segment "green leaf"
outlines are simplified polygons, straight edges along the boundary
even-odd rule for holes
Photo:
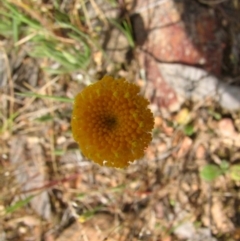
[[[29,196],[26,198],[17,202],[14,204],[6,208],[6,213],[11,213],[20,208],[24,206],[30,202],[34,196],[35,195],[30,195],[32,196]]]
[[[233,180],[238,181],[240,181],[240,165],[233,165],[232,167],[231,165],[230,172],[230,176]]]
[[[186,127],[185,125],[184,132],[187,136],[190,136],[194,134],[194,126],[192,125],[187,125]]]
[[[212,164],[209,164],[205,166],[204,167],[200,172],[200,175],[203,180],[211,182],[212,181],[219,177],[222,173],[221,169],[217,166]]]

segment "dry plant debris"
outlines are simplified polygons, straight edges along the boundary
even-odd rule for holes
[[[167,86],[162,83],[156,74],[159,63],[157,59],[149,58],[149,52],[180,64],[196,62],[204,68],[218,74],[222,73],[224,81],[232,84],[236,90],[239,85],[239,16],[240,7],[238,1],[211,1],[211,6],[205,1],[172,1],[168,0],[152,1],[116,1],[99,0],[83,1],[21,0],[3,0],[0,4],[0,39],[1,43],[0,60],[0,217],[0,239],[8,241],[21,241],[36,240],[53,241],[79,240],[106,241],[114,240],[125,241],[240,241],[240,207],[239,203],[240,175],[240,120],[239,111],[227,111],[209,98],[196,103],[185,100],[178,106],[169,105],[175,97]],[[142,94],[162,107],[161,112],[153,108],[155,116],[154,123],[153,138],[142,159],[133,163],[126,169],[118,169],[96,165],[88,160],[80,151],[72,136],[70,123],[74,96],[105,74],[123,77],[140,84]],[[126,9],[133,12],[134,24],[139,27],[148,20],[150,24],[160,23],[161,33],[152,27],[145,44],[147,35],[135,41],[137,48],[133,52],[131,61],[126,60],[127,49],[133,50],[125,30],[130,18]],[[215,46],[219,46],[214,56],[211,46],[208,37],[213,37]],[[109,21],[108,16],[126,18],[121,23]],[[203,37],[191,43],[190,32]],[[153,15],[148,19],[145,14],[150,6]],[[206,48],[199,46],[201,42],[209,44]],[[160,7],[161,16],[153,13]],[[139,47],[146,51],[139,56]],[[107,45],[103,49],[99,48],[99,43]],[[224,35],[225,47],[220,44]],[[161,43],[161,48],[155,49],[157,43]],[[188,21],[187,29],[184,26],[184,20]],[[163,98],[164,94],[169,94],[169,99]],[[116,58],[104,52],[113,53]],[[185,3],[189,3],[189,8],[185,8]],[[167,43],[171,44],[171,49],[167,48]],[[182,34],[173,34],[175,30]],[[157,41],[157,37],[161,37],[161,42]],[[145,86],[152,86],[152,91]],[[121,49],[120,42],[125,43]],[[179,43],[180,49],[174,47]],[[187,40],[182,42],[178,37]],[[190,12],[192,6],[197,7]],[[199,28],[193,27],[195,22]],[[137,10],[134,15],[134,6]],[[162,21],[155,17],[160,16]],[[203,57],[207,62],[201,61]]]

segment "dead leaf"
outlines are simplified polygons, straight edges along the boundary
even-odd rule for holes
[[[158,117],[155,117],[155,122],[154,120],[155,128],[160,128],[163,122],[162,118],[160,116],[156,116]]]
[[[38,189],[44,187],[45,178],[44,175],[44,159],[42,149],[40,143],[35,140],[39,139],[37,137],[28,139],[26,136],[17,136],[11,140],[11,144],[10,155],[10,159],[11,163],[15,166],[15,176],[18,183],[23,193],[17,198],[26,198],[32,195],[37,195],[31,199],[30,204],[33,209],[41,216],[48,221],[50,219],[51,215],[50,203],[47,191],[42,189],[40,193]]]
[[[175,157],[179,158],[183,157],[190,149],[192,145],[193,142],[191,138],[186,136],[187,137],[184,137],[183,141],[179,150],[177,153],[177,156]]]
[[[203,145],[199,145],[196,150],[196,158],[199,159],[203,159],[204,158],[206,154],[206,150],[204,146]]]
[[[213,202],[211,210],[212,217],[215,225],[216,225],[217,231],[216,230],[217,234],[220,230],[223,233],[229,233],[233,231],[234,227],[234,226],[230,219],[229,219],[224,211],[224,209],[222,203],[219,199],[220,198],[215,197],[214,199],[213,197]]]
[[[218,123],[218,128],[220,135],[225,136],[223,137],[228,137],[233,138],[237,136],[237,133],[235,129],[234,124],[232,120],[233,119],[227,118],[225,118],[221,120]]]

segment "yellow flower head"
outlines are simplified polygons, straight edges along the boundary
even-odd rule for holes
[[[149,103],[145,98],[139,95],[140,88],[136,85],[128,82],[123,79],[115,79],[109,76],[105,76],[99,81],[87,87],[75,97],[71,123],[73,136],[85,156],[90,159],[101,165],[123,168],[127,166],[136,159],[141,158],[144,154],[144,150],[148,145],[152,138],[151,133],[154,124],[152,112],[147,108]]]

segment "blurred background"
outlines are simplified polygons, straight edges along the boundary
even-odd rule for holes
[[[0,241],[64,241],[68,240],[99,241],[182,241],[240,241],[240,114],[240,0],[2,0],[0,4]],[[100,79],[106,74],[124,78],[139,85],[142,93],[150,102],[150,107],[155,117],[153,139],[144,157],[125,169],[116,169],[99,166],[84,157],[72,137],[70,123],[74,96],[86,86]]]

